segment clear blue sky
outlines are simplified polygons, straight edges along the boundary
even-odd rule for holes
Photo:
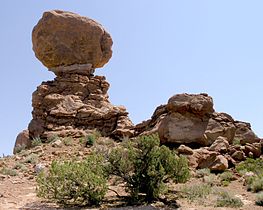
[[[31,37],[31,30],[46,10],[57,9],[72,11],[99,21],[111,34],[114,42],[112,59],[104,68],[98,69],[97,73],[106,76],[111,85],[109,93],[111,102],[116,105],[122,105],[126,106],[134,123],[148,119],[158,105],[166,103],[169,97],[178,93],[196,93],[205,92],[213,97],[216,111],[229,113],[236,119],[250,122],[254,131],[263,138],[263,112],[262,108],[263,100],[263,70],[263,1],[222,0],[218,1],[204,0],[168,0],[164,1],[146,0],[134,0],[130,1],[118,0],[78,0],[70,1],[62,0],[58,1],[50,0],[8,0],[1,1],[0,24],[1,28],[0,39],[1,78],[0,125],[1,136],[0,143],[0,153],[11,154],[16,136],[20,131],[26,128],[31,119],[31,94],[41,82],[52,79],[54,76],[36,59],[32,50]]]

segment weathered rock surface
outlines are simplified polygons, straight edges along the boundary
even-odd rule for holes
[[[190,162],[190,166],[193,168],[202,168],[207,167],[212,170],[221,171],[225,170],[228,166],[232,167],[237,163],[249,157],[261,157],[263,141],[256,136],[249,123],[234,120],[228,113],[218,113],[213,110],[213,101],[211,97],[206,94],[179,94],[170,98],[167,105],[162,105],[157,108],[150,119],[135,126],[135,135],[140,135],[154,133],[159,133],[161,143],[173,145],[177,147],[177,153],[187,156]]]
[[[91,64],[93,68],[101,67],[108,62],[112,55],[111,45],[112,47],[112,39],[106,30],[99,23],[89,18],[81,16],[75,13],[57,10],[52,10],[44,13],[42,17],[34,28],[32,34],[33,49],[37,58],[47,67],[51,69],[55,67],[64,66],[69,66],[75,64]]]
[[[247,143],[253,143],[260,142],[260,140],[254,132],[252,131],[250,123],[243,122],[239,121],[235,121],[235,125],[237,129],[236,128],[235,138],[240,141],[241,144],[243,145]]]
[[[29,125],[30,138],[38,136],[45,139],[49,138],[54,135],[57,135],[63,137],[67,136],[78,137],[85,136],[90,130],[97,129],[103,136],[111,136],[116,138],[120,138],[124,136],[132,136],[131,128],[134,127],[128,117],[128,113],[124,107],[120,106],[114,106],[109,102],[107,92],[110,84],[105,79],[105,77],[101,76],[70,74],[66,73],[56,77],[54,81],[43,82],[33,94],[32,100],[33,112],[32,111],[33,118]]]
[[[202,169],[203,168],[208,168],[212,170],[213,171],[223,171],[228,168],[228,161],[224,156],[219,153],[214,151],[210,151],[204,148],[194,150],[193,155],[188,156],[189,164],[192,168]]]
[[[226,153],[227,152],[229,147],[229,143],[225,137],[220,137],[222,136],[218,137],[215,141],[209,148],[210,151],[214,151],[222,153]]]
[[[94,76],[95,68],[101,67],[108,62],[112,55],[112,40],[110,36],[100,24],[93,20],[73,13],[57,10],[52,10],[44,13],[42,17],[34,28],[32,34],[33,49],[37,58],[47,67],[56,74],[56,78],[52,81],[43,82],[32,95],[32,103],[33,109],[32,114],[33,118],[29,124],[27,136],[23,133],[18,136],[17,144],[34,138],[39,137],[43,140],[51,138],[53,136],[65,137],[69,136],[74,137],[81,137],[86,135],[96,128],[104,136],[109,136],[115,138],[129,137],[133,135],[133,125],[128,117],[128,113],[124,106],[115,106],[110,103],[107,92],[109,88],[109,84],[106,80],[104,76]]]
[[[168,112],[160,124],[158,131],[160,138],[162,143],[197,143],[206,145],[206,142],[202,141],[204,140],[203,136],[206,130],[208,123],[209,119],[209,115],[213,113],[213,102],[211,97],[206,94],[200,94],[196,95],[192,94],[179,94],[170,98],[168,102],[167,107]]]
[[[13,151],[14,154],[22,150],[23,149],[30,148],[31,144],[31,141],[29,135],[29,131],[27,130],[23,130],[23,131],[19,133],[16,139],[15,144]]]

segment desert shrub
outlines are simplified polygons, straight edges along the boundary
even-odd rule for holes
[[[72,137],[67,137],[63,139],[63,141],[64,145],[69,146],[71,146],[73,144],[73,140]]]
[[[0,172],[1,174],[6,175],[13,176],[17,176],[17,174],[16,170],[9,168],[5,167],[1,169]]]
[[[91,133],[82,138],[80,138],[80,143],[85,145],[86,147],[91,146],[93,146],[95,143],[101,136],[100,132],[96,130],[93,130]]]
[[[218,183],[217,176],[215,174],[211,174],[207,176],[204,176],[203,178],[203,182],[211,186],[217,185]]]
[[[239,173],[243,173],[244,174],[246,172],[250,172],[250,171],[254,173],[259,176],[263,176],[263,160],[259,158],[257,159],[253,159],[249,158],[247,159],[239,164],[238,164],[236,168]]]
[[[263,190],[263,177],[253,177],[255,178],[251,178],[247,184],[247,189],[252,191],[253,192],[258,192]]]
[[[96,140],[96,139],[95,135],[91,134],[90,134],[86,136],[84,142],[85,142],[85,146],[93,146]]]
[[[188,164],[186,157],[177,157],[167,146],[160,146],[159,136],[155,135],[151,135],[149,136],[142,136],[132,141],[124,141],[121,146],[112,150],[109,156],[109,160],[110,164],[109,169],[109,173],[117,176],[123,179],[126,184],[126,189],[131,195],[132,199],[137,200],[139,193],[146,193],[146,200],[150,201],[159,197],[159,195],[165,191],[165,182],[172,179],[176,182],[186,182],[190,175]]]
[[[93,155],[88,156],[86,160],[78,162],[74,161],[53,161],[48,172],[48,173],[41,172],[37,178],[37,195],[40,197],[46,198],[61,204],[68,205],[95,205],[99,204],[104,197],[106,193],[107,189],[107,180],[105,171],[104,166],[103,158],[101,156],[92,154]]]
[[[239,138],[234,138],[233,141],[233,143],[231,144],[236,145],[241,145],[240,141],[242,140]]]
[[[24,144],[20,145],[17,145],[15,148],[14,154],[15,153],[20,153],[26,149],[26,145]],[[3,159],[5,157],[4,153],[3,155]]]
[[[181,189],[180,190],[184,198],[185,197],[188,201],[192,202],[197,199],[203,199],[207,197],[212,191],[212,188],[210,184],[195,184],[197,185],[185,186],[181,187]]]
[[[23,163],[24,162],[25,163],[36,164],[38,160],[38,155],[33,153],[29,155],[24,159]]]
[[[205,176],[207,176],[211,174],[211,172],[209,168],[202,168],[204,169],[200,169],[196,170],[196,177],[201,178]]]
[[[61,138],[57,135],[55,134],[51,136],[46,140],[47,143],[51,143],[56,141],[60,139]]]
[[[221,174],[219,176],[221,183],[223,186],[228,186],[233,179],[233,175],[232,172],[228,171],[226,171]]]
[[[33,147],[38,146],[42,144],[42,141],[40,137],[35,137],[37,138],[33,138],[33,141],[32,139],[31,144]]]
[[[18,162],[18,164],[17,162],[13,168],[14,169],[15,169],[23,171],[27,171],[27,167],[22,163]]]
[[[259,206],[263,206],[263,192],[260,193],[259,192],[256,196],[256,199],[255,204]]]
[[[219,193],[219,197],[217,199],[216,203],[216,207],[230,207],[235,208],[242,207],[244,205],[242,201],[238,198],[231,195],[225,191],[223,191]]]

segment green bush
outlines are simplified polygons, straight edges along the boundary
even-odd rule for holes
[[[218,199],[217,197],[216,207],[230,207],[235,208],[242,207],[244,205],[242,201],[238,198],[231,195],[224,191],[222,192],[220,192]]]
[[[17,176],[17,174],[16,170],[9,168],[4,167],[4,169],[3,167],[0,171],[1,174],[6,175],[13,176]]]
[[[258,194],[257,193],[255,204],[259,206],[263,206],[263,192],[262,192]]]
[[[38,161],[38,155],[33,153],[29,155],[23,160],[23,164],[24,163],[36,164]]]
[[[34,147],[38,146],[42,144],[42,141],[40,137],[35,137],[37,138],[33,138],[33,140],[31,142],[32,146]]]
[[[85,146],[93,146],[96,140],[96,139],[95,135],[91,134],[90,134],[86,136],[85,139]]]
[[[126,184],[126,189],[131,195],[132,199],[137,200],[140,192],[146,194],[146,200],[150,201],[158,198],[160,194],[164,192],[166,188],[165,186],[165,182],[172,179],[176,182],[186,182],[190,175],[188,164],[186,157],[177,157],[167,146],[160,146],[160,142],[157,135],[152,135],[150,136],[142,136],[132,141],[124,141],[121,146],[112,150],[109,156],[109,160],[110,164],[109,169],[109,173],[117,176],[123,179]]]
[[[233,175],[232,172],[228,171],[227,171],[225,172],[224,172],[221,174],[219,176],[221,183],[223,186],[228,186],[233,179]]]
[[[63,139],[63,142],[65,146],[69,146],[73,145],[73,141],[72,137],[67,137]]]
[[[263,177],[253,177],[255,178],[251,178],[248,183],[247,185],[249,186],[247,188],[253,192],[258,192],[263,190]]]
[[[86,160],[80,162],[72,161],[64,161],[60,162],[56,161],[53,161],[49,170],[48,173],[41,172],[37,178],[37,195],[40,197],[46,198],[61,204],[68,205],[98,205],[104,197],[107,191],[107,180],[103,159],[101,156],[95,155],[89,155]]]
[[[238,172],[244,174],[244,172],[250,172],[250,171],[254,173],[258,176],[263,176],[263,159],[257,158],[259,159],[253,159],[249,158],[239,164],[236,168]]]

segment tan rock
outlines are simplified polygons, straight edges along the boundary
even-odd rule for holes
[[[133,125],[128,117],[128,113],[124,106],[114,106],[109,102],[107,92],[109,85],[104,76],[99,76],[76,74],[60,74],[53,81],[43,82],[33,94],[32,102],[33,110],[32,114],[33,118],[29,125],[30,136],[32,137],[40,136],[43,140],[51,138],[53,136],[65,137],[69,136],[77,138],[87,135],[91,130],[96,129],[104,136],[110,136],[114,138],[121,138],[125,136],[129,137],[133,135]]]
[[[189,94],[183,93],[185,94],[178,94],[173,96],[168,100],[167,109],[172,112],[178,112],[184,114],[185,112],[189,112],[197,115],[202,116],[213,113],[214,112],[213,107],[213,102],[212,98],[205,93],[199,94]]]
[[[241,161],[245,160],[246,158],[246,156],[244,152],[242,151],[235,151],[231,156],[234,160]]]
[[[205,139],[202,141],[206,142],[207,145],[211,145],[219,136],[226,138],[226,140],[230,143],[232,143],[233,140],[235,135],[236,129],[235,124],[234,126],[234,121],[231,116],[225,113],[220,113],[214,112],[210,119],[209,120],[205,133],[203,137]]]
[[[220,137],[222,136],[218,137],[214,143],[209,147],[209,150],[218,152],[222,153],[226,153],[229,147],[229,143],[225,137]]]
[[[23,131],[19,133],[16,139],[15,145],[13,151],[14,155],[15,154],[23,149],[30,148],[31,146],[31,141],[29,135],[29,131],[27,130],[23,130]]]
[[[194,150],[194,154],[190,156],[188,156],[189,164],[191,167],[196,168],[200,168],[200,169],[204,168],[208,168],[213,171],[223,171],[228,168],[228,160],[223,156],[218,153],[219,152],[210,151],[204,148],[202,148]]]
[[[203,136],[208,124],[209,116],[213,111],[213,102],[211,97],[206,94],[179,94],[172,97],[168,100],[167,108],[168,112],[166,116],[162,120],[158,129],[159,136],[162,143],[180,143],[185,144],[189,143],[206,144],[203,140]]]
[[[81,16],[75,13],[57,10],[52,10],[44,13],[42,17],[34,28],[32,34],[33,49],[37,58],[47,67],[54,70],[54,72],[60,71],[55,67],[64,66],[70,66],[76,64],[92,64],[92,68],[96,68],[101,67],[108,62],[112,55],[111,47],[112,45],[112,40],[110,36],[100,24],[89,18]],[[78,71],[73,73],[79,73]]]
[[[177,149],[178,154],[191,155],[194,153],[192,149],[191,148],[186,146],[182,144],[183,145],[180,145]]]
[[[255,143],[251,144],[247,143],[244,147],[244,152],[248,158],[249,156],[250,158],[250,153],[251,153],[253,158],[259,158],[261,154],[261,144],[259,143]]]
[[[260,142],[260,140],[254,132],[252,131],[250,123],[243,122],[239,121],[235,121],[235,125],[237,129],[236,128],[235,138],[240,140],[240,143],[243,145],[247,143],[255,143]]]

